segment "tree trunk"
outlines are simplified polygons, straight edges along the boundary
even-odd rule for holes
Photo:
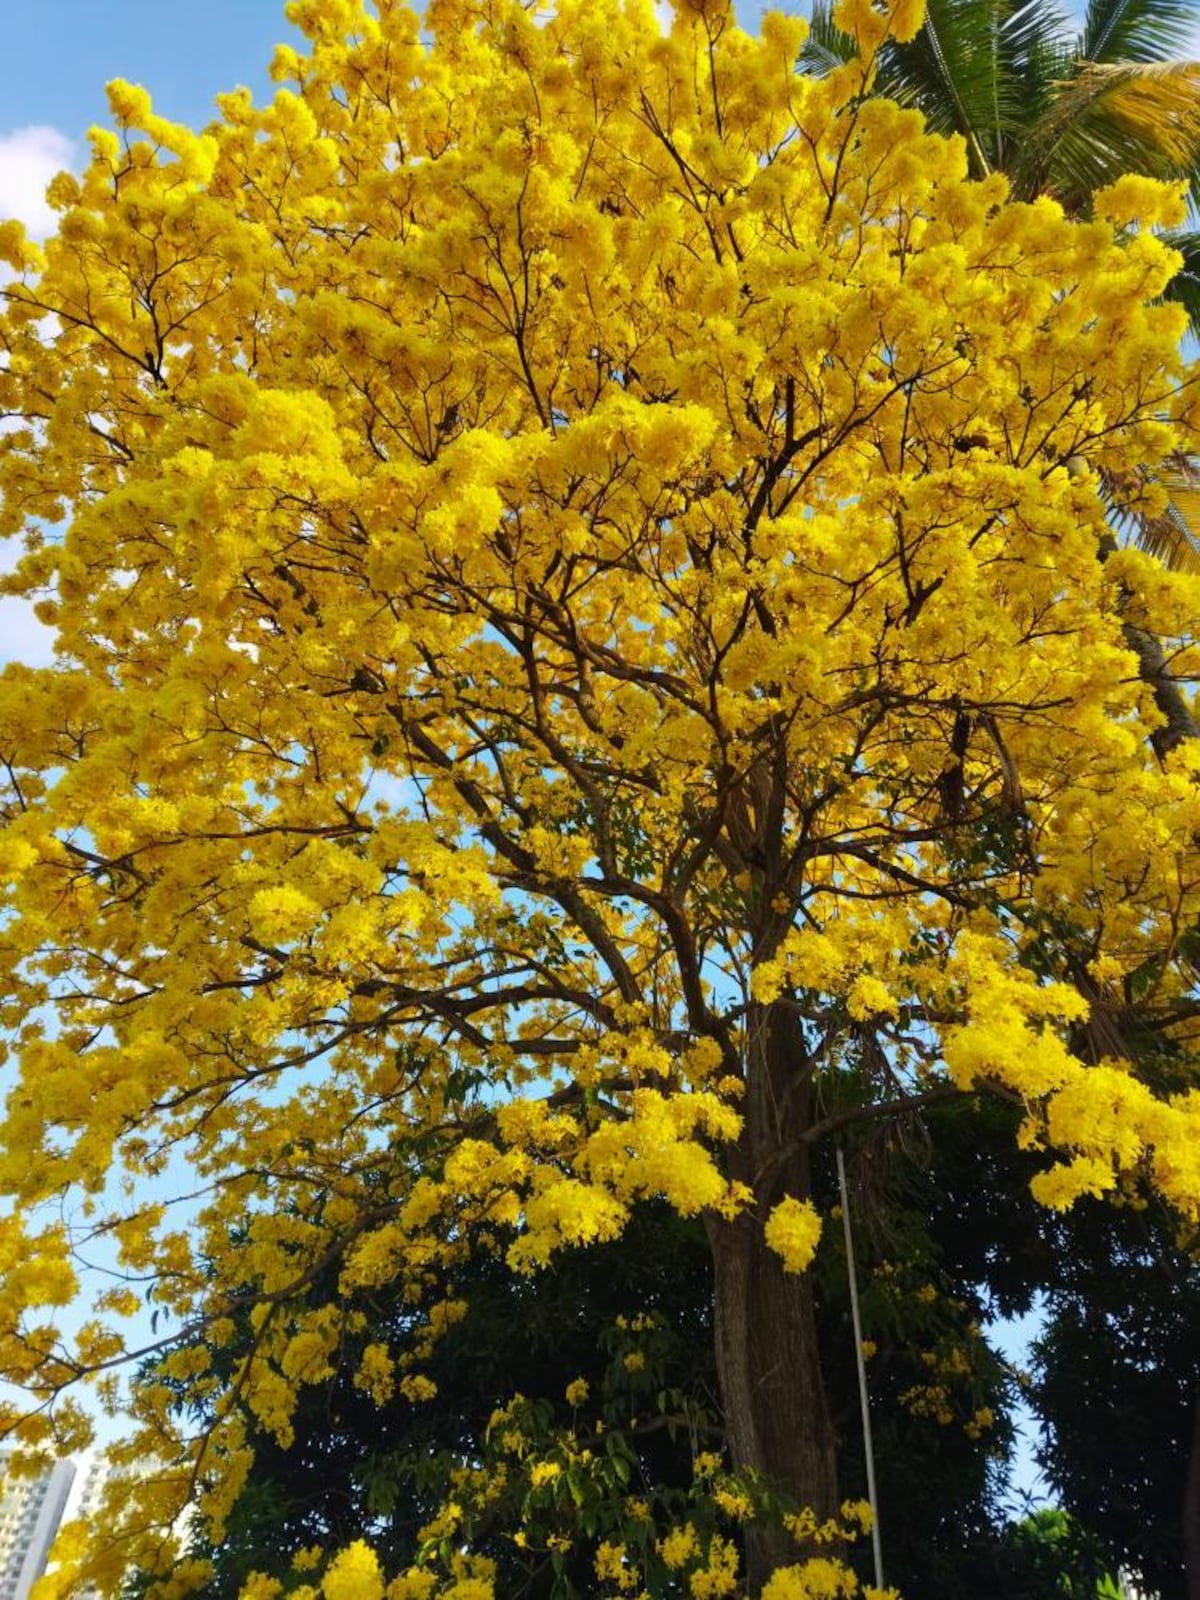
[[[1123,640],[1137,658],[1139,678],[1151,688],[1157,708],[1164,719],[1164,726],[1151,735],[1151,743],[1160,761],[1186,740],[1200,737],[1200,731],[1188,705],[1183,686],[1172,676],[1161,640],[1134,622],[1124,618],[1122,625]],[[1110,531],[1099,543],[1099,558],[1102,563],[1118,549],[1115,537]],[[1128,596],[1123,594],[1119,609],[1124,610]]]
[[[835,1515],[838,1505],[836,1442],[820,1366],[811,1278],[806,1275],[788,1276],[762,1239],[762,1218],[744,1217],[733,1223],[716,1223],[709,1229],[714,1251],[716,1294],[716,1353],[729,1448],[735,1468],[753,1468],[822,1520]],[[785,1530],[752,1526],[747,1533],[747,1561],[751,1592],[755,1594],[775,1568],[798,1559],[801,1552]]]
[[[1160,761],[1181,744],[1200,735],[1180,684],[1171,674],[1161,642],[1153,634],[1127,621],[1122,624],[1123,635],[1127,644],[1137,657],[1140,677],[1152,690],[1157,707],[1164,719],[1164,725],[1150,737]]]
[[[716,1355],[730,1453],[735,1467],[754,1469],[823,1521],[835,1515],[839,1503],[836,1440],[820,1363],[812,1277],[808,1274],[787,1274],[764,1240],[763,1225],[773,1205],[786,1194],[807,1200],[811,1188],[807,1149],[795,1142],[811,1116],[810,1080],[796,1024],[781,1007],[758,1007],[748,1020],[749,1052],[744,1131],[732,1159],[732,1175],[754,1188],[755,1208],[732,1223],[712,1217],[708,1230],[714,1259]],[[797,1560],[802,1553],[785,1530],[751,1526],[747,1534],[747,1561],[751,1592],[755,1594],[774,1568]]]

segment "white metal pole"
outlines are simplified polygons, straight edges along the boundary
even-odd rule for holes
[[[844,1232],[854,1340],[866,1465],[868,1500],[871,1511],[871,1533],[876,1587],[884,1589],[882,1549],[869,1404],[852,1232],[848,1189],[843,1152],[839,1144],[836,1153],[837,1168]]]

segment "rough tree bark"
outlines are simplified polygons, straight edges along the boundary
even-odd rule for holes
[[[755,1189],[755,1214],[730,1223],[714,1218],[708,1228],[715,1270],[716,1358],[730,1451],[736,1467],[755,1469],[823,1520],[834,1515],[839,1504],[836,1438],[820,1361],[812,1277],[787,1273],[763,1240],[763,1221],[775,1202],[785,1194],[807,1199],[811,1186],[807,1148],[795,1142],[811,1117],[810,1080],[794,1023],[778,1005],[751,1015],[745,1128],[733,1157],[733,1175]],[[797,1560],[797,1546],[785,1530],[760,1527],[747,1532],[747,1563],[751,1592],[755,1592],[776,1567]]]
[[[1164,718],[1164,726],[1156,731],[1151,739],[1160,760],[1184,741],[1200,736],[1200,732],[1189,708],[1180,684],[1172,675],[1160,640],[1144,629],[1126,621],[1121,625],[1125,642],[1137,657],[1140,677],[1152,690],[1157,708]]]
[[[761,1230],[742,1222],[715,1225],[712,1231],[716,1287],[716,1353],[730,1452],[736,1467],[755,1469],[824,1519],[835,1514],[838,1503],[836,1442],[820,1363],[811,1280],[806,1276],[788,1278],[762,1242]],[[783,1529],[751,1526],[747,1539],[748,1578],[755,1593],[774,1569],[798,1558],[796,1544]]]
[[[1182,685],[1173,677],[1161,640],[1152,633],[1126,618],[1121,624],[1124,642],[1137,658],[1139,678],[1151,688],[1157,709],[1164,718],[1164,726],[1155,732],[1151,741],[1160,761],[1185,740],[1200,736],[1200,730],[1190,709]],[[1102,563],[1118,549],[1115,535],[1110,533],[1100,542],[1099,557]]]

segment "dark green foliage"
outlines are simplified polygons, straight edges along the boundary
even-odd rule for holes
[[[1171,1223],[1151,1210],[1127,1209],[1117,1214],[1095,1203],[1079,1205],[1070,1221],[1072,1249],[1063,1252],[1043,1334],[1036,1346],[1032,1402],[1045,1423],[1042,1469],[1065,1508],[1102,1536],[1111,1558],[1140,1574],[1144,1588],[1166,1600],[1185,1600],[1183,1524],[1200,1510],[1184,1504],[1200,1386],[1200,1267],[1175,1245]]]
[[[294,1552],[315,1544],[330,1547],[366,1537],[392,1571],[414,1561],[419,1532],[443,1502],[451,1468],[484,1460],[491,1414],[517,1394],[525,1395],[547,1426],[555,1409],[566,1413],[565,1386],[581,1376],[599,1393],[620,1357],[612,1338],[597,1335],[632,1309],[659,1313],[665,1332],[656,1340],[657,1379],[699,1428],[715,1406],[707,1252],[699,1228],[653,1206],[636,1214],[620,1246],[566,1251],[534,1278],[517,1277],[493,1254],[477,1251],[454,1285],[470,1307],[464,1319],[448,1330],[421,1369],[439,1386],[435,1398],[412,1405],[400,1395],[382,1407],[353,1385],[357,1349],[349,1345],[335,1378],[302,1390],[291,1449],[254,1429],[255,1466],[233,1512],[225,1537],[215,1549],[200,1541],[195,1550],[215,1561],[216,1575],[207,1592],[215,1600],[233,1600],[251,1571],[285,1578]],[[668,1490],[690,1486],[693,1454],[715,1442],[656,1420],[637,1437],[633,1473]],[[542,1596],[561,1575],[543,1557],[524,1555],[505,1535],[476,1532],[475,1548],[500,1562],[499,1592]],[[356,1344],[404,1335],[404,1309],[380,1294],[364,1305],[372,1325]],[[588,1572],[565,1574],[586,1594]]]
[[[1027,1186],[1041,1158],[1014,1148],[1018,1110],[994,1103],[980,1108],[970,1142],[955,1129],[964,1109],[939,1109],[930,1115],[929,1198],[931,1230],[950,1278],[981,1287],[995,1313],[1008,1316],[1040,1308],[1045,1328],[1035,1345],[1027,1400],[1040,1424],[1042,1476],[1070,1518],[1070,1537],[1057,1542],[1071,1551],[1074,1570],[1094,1580],[1121,1567],[1139,1574],[1144,1588],[1166,1600],[1185,1600],[1184,1529],[1184,1498],[1192,1452],[1196,1400],[1200,1393],[1200,1273],[1192,1242],[1177,1237],[1178,1220],[1133,1196],[1123,1205],[1084,1199],[1065,1214],[1049,1213],[1032,1201]],[[1168,1076],[1179,1064],[1165,1057],[1158,1067]]]
[[[1015,1149],[1018,1108],[986,1101],[929,1108],[923,1118],[850,1143],[849,1162],[865,1336],[875,1347],[868,1365],[888,1581],[920,1600],[1104,1600],[1106,1577],[1121,1563],[1170,1600],[1182,1597],[1180,1513],[1194,1393],[1200,1390],[1197,1275],[1155,1212],[1083,1204],[1063,1218],[1037,1207],[1026,1187],[1041,1158]],[[658,1206],[644,1206],[617,1243],[561,1253],[543,1273],[520,1279],[485,1249],[475,1252],[454,1285],[471,1308],[422,1366],[439,1384],[436,1398],[414,1406],[399,1398],[381,1407],[354,1386],[355,1340],[332,1381],[302,1390],[292,1449],[254,1431],[255,1467],[218,1548],[211,1600],[233,1600],[251,1570],[285,1576],[295,1550],[367,1537],[393,1571],[415,1560],[419,1530],[444,1500],[451,1470],[487,1458],[489,1418],[518,1393],[545,1436],[569,1422],[565,1386],[584,1377],[596,1404],[617,1392],[644,1416],[630,1429],[610,1407],[609,1457],[584,1484],[562,1487],[561,1527],[605,1535],[604,1487],[683,1506],[697,1450],[720,1450],[720,1415],[712,1352],[710,1264],[701,1228]],[[1003,1496],[1018,1382],[981,1330],[990,1315],[1023,1313],[1037,1300],[1048,1309],[1029,1396],[1044,1428],[1043,1466],[1070,1518],[1013,1521]],[[864,1496],[865,1476],[841,1228],[828,1223],[817,1261],[824,1366],[839,1429],[843,1495]],[[588,1559],[517,1550],[511,1539],[512,1505],[472,1530],[472,1547],[499,1561],[499,1594],[589,1594]],[[618,1319],[647,1310],[660,1318],[641,1400],[621,1370]],[[371,1328],[357,1340],[403,1339],[405,1312],[382,1292],[361,1304]],[[828,1215],[838,1200],[832,1164],[815,1172],[818,1202]],[[913,1391],[944,1381],[948,1417],[932,1414]],[[992,1427],[971,1425],[984,1408],[995,1415]],[[865,1546],[854,1556],[867,1577]],[[845,1077],[835,1092],[853,1098]]]

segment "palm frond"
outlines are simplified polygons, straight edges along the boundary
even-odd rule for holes
[[[1156,469],[1141,468],[1124,484],[1104,482],[1104,495],[1108,517],[1117,544],[1134,546],[1150,555],[1172,570],[1200,574],[1200,463],[1179,454]],[[1134,484],[1143,489],[1151,485],[1166,491],[1167,505],[1161,513],[1151,516],[1137,506],[1140,492],[1131,504],[1128,491]]]
[[[1020,199],[1050,192],[1070,211],[1087,213],[1095,190],[1128,172],[1189,181],[1194,208],[1200,212],[1200,62],[1163,60],[1185,40],[1200,11],[1200,0],[1091,0],[1084,31],[1077,41],[1058,0],[929,0],[925,25],[912,42],[884,47],[873,91],[921,111],[931,131],[965,137],[973,171],[1004,170]],[[854,42],[833,23],[833,0],[816,0],[810,38],[801,57],[802,69],[820,76],[854,58]],[[1200,237],[1185,247],[1187,261],[1170,295],[1186,305],[1195,328],[1200,332]],[[1085,46],[1096,59],[1080,56]]]
[[[1053,103],[1062,80],[1070,74],[1074,60],[1069,24],[1064,14],[1048,0],[1027,0],[1006,13],[1001,26],[999,41],[1003,64],[1003,77],[1009,101],[1007,123],[1009,131],[1002,154],[1006,169],[1015,153],[1023,147],[1027,130],[1037,125]]]
[[[1051,58],[1058,59],[1073,54],[1073,42],[1067,17],[1051,0],[1025,0],[1005,11],[1001,25],[1001,32],[1006,59],[1015,70],[1026,64]]]
[[[1112,81],[1108,91],[1096,101],[1117,124],[1160,149],[1180,176],[1187,176],[1200,158],[1200,62],[1182,61],[1171,63],[1090,67],[1091,74],[1110,76]]]
[[[961,135],[966,139],[973,168],[982,174],[994,166],[1002,132],[1012,109],[1000,40],[1007,0],[928,0],[924,26],[913,41],[892,48],[881,63],[877,91],[922,111],[932,132]]]
[[[922,110],[931,129],[944,134],[959,133],[966,139],[976,172],[1007,166],[1010,149],[1019,148],[1025,127],[1039,118],[1053,99],[1056,84],[1070,68],[1071,29],[1056,0],[928,0],[925,25],[912,42],[890,47],[881,63],[875,91]]]
[[[1193,337],[1200,338],[1200,230],[1179,230],[1163,233],[1164,241],[1180,252],[1183,258],[1183,264],[1168,286],[1164,297],[1182,306],[1187,312]],[[1200,516],[1191,523],[1193,527],[1200,531]]]
[[[821,77],[857,58],[858,48],[853,36],[844,32],[834,23],[832,14],[833,6],[825,0],[816,0],[811,13],[809,34],[801,51],[798,64],[801,71],[813,76]]]
[[[1152,477],[1167,492],[1168,505],[1160,516],[1138,518],[1133,531],[1134,543],[1173,570],[1200,574],[1200,464],[1179,456]]]
[[[1139,548],[1154,556],[1170,569],[1200,575],[1200,539],[1185,515],[1177,510],[1173,500],[1166,513],[1156,518],[1142,520],[1136,534],[1136,542]],[[1200,511],[1200,495],[1193,494],[1190,498],[1197,502],[1191,508],[1194,514]],[[1199,519],[1194,526],[1200,526]]]
[[[1089,0],[1083,27],[1075,50],[1080,59],[1098,64],[1162,62],[1183,55],[1196,32],[1198,19],[1195,0]]]
[[[1058,84],[1056,97],[1029,133],[1016,166],[1014,189],[1025,195],[1048,190],[1071,208],[1087,208],[1094,190],[1130,171],[1161,178],[1191,178],[1200,158],[1200,66],[1190,62],[1155,64],[1128,63],[1108,65],[1080,62],[1071,76]]]

